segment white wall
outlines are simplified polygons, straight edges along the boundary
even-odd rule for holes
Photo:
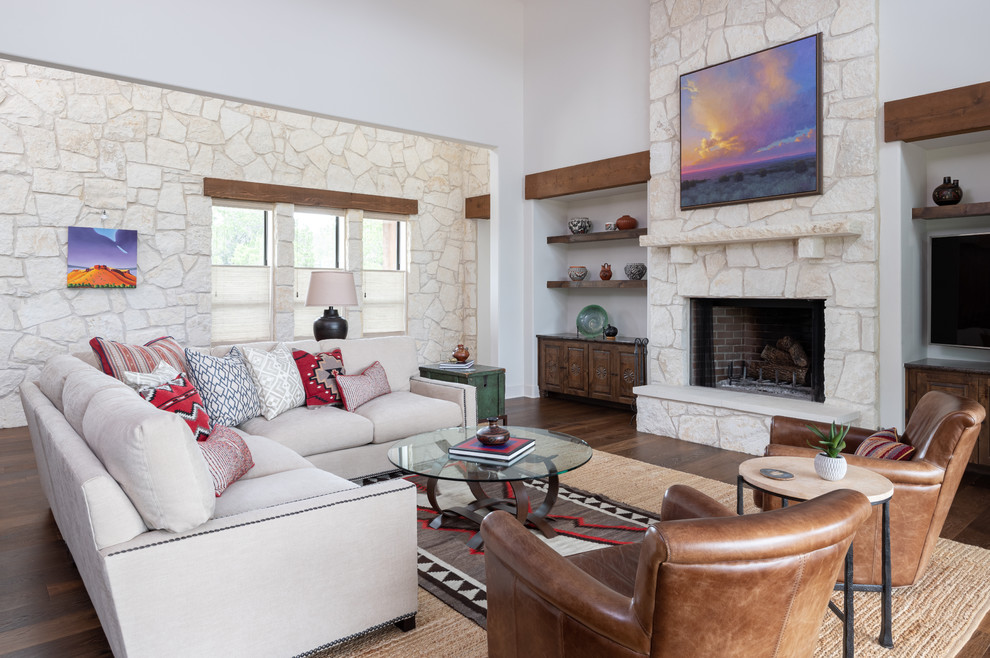
[[[880,419],[883,426],[904,426],[904,363],[927,356],[988,360],[986,350],[947,350],[927,345],[922,332],[924,305],[924,248],[927,232],[957,227],[959,220],[934,221],[910,220],[911,206],[932,205],[931,190],[945,174],[961,179],[966,190],[964,201],[990,200],[990,184],[983,175],[990,167],[990,143],[979,147],[941,148],[941,142],[933,144],[879,143],[880,238]],[[879,95],[882,102],[989,81],[986,64],[990,51],[984,28],[990,20],[990,4],[983,0],[958,0],[939,7],[925,0],[879,0]],[[976,218],[965,225],[980,228],[990,226],[990,218]]]
[[[649,150],[649,67],[650,63],[649,0],[526,0],[524,17],[525,47],[524,81],[525,173],[533,173],[641,151]],[[573,209],[583,216],[590,214],[560,201],[527,201],[524,210],[525,244],[522,256],[525,265],[524,312],[522,319],[526,389],[515,394],[537,395],[535,334],[569,330],[577,307],[598,302],[617,316],[616,323],[624,335],[645,335],[647,292],[611,291],[611,297],[575,290],[547,290],[547,279],[564,279],[568,255],[579,252],[545,244],[545,236],[566,233],[565,219]],[[597,224],[629,212],[645,225],[645,191],[632,207],[610,217],[603,213]],[[590,278],[595,279],[602,262],[592,256],[594,248],[584,248]],[[620,263],[613,263],[614,277],[621,278],[626,255]],[[644,248],[638,261],[647,261]],[[635,312],[642,305],[642,316]],[[645,329],[637,334],[641,322]]]
[[[33,3],[5,3],[0,24],[0,55],[252,102],[495,147],[498,153],[498,190],[493,190],[499,214],[481,235],[488,243],[490,270],[479,272],[479,282],[490,289],[478,297],[492,301],[488,308],[479,308],[479,327],[490,325],[489,342],[471,350],[479,359],[506,367],[509,388],[521,385],[523,375],[520,288],[524,285],[517,257],[523,247],[522,215],[523,139],[523,5],[517,1],[493,2],[454,0],[305,0],[218,2],[175,0],[165,3],[101,0],[83,3],[65,0]]]

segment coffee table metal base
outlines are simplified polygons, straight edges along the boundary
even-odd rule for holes
[[[531,510],[529,489],[523,481],[509,481],[497,483],[507,486],[512,496],[499,498],[489,496],[483,489],[480,482],[474,481],[465,482],[476,499],[468,505],[444,509],[440,505],[436,497],[439,478],[428,477],[426,491],[429,502],[438,515],[428,526],[438,530],[442,525],[444,516],[456,516],[471,521],[479,526],[487,514],[496,510],[506,511],[516,516],[520,523],[533,525],[549,539],[558,535],[546,518],[556,501],[559,490],[559,479],[556,472],[547,477],[547,493],[542,503],[536,510]],[[483,543],[482,535],[479,531],[468,541],[467,546],[472,549],[479,549]]]

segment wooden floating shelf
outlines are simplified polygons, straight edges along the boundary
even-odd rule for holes
[[[647,287],[647,280],[619,280],[597,281],[567,281],[547,281],[547,288],[616,288],[639,289]]]
[[[608,241],[617,240],[638,238],[647,234],[648,229],[644,227],[626,230],[596,232],[580,234],[570,234],[551,236],[547,236],[547,244],[564,243],[578,243]]]
[[[531,174],[525,176],[525,199],[543,199],[645,183],[650,179],[649,163],[650,151],[644,151],[627,155]]]
[[[959,204],[953,205],[916,208],[912,208],[912,218],[929,220],[955,218],[990,215],[990,202],[981,202],[977,203]]]

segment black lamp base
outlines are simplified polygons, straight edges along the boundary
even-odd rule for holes
[[[348,332],[348,322],[338,314],[337,310],[331,306],[325,311],[323,316],[319,317],[314,323],[313,327],[316,340],[333,339],[345,339]]]

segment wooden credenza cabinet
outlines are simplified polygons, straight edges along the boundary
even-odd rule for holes
[[[646,354],[645,346],[635,344],[632,338],[617,337],[615,341],[582,338],[572,334],[556,334],[552,335],[538,335],[538,383],[541,395],[546,396],[557,394],[625,405],[633,404],[636,400],[632,388],[645,382]]]
[[[906,386],[906,409],[908,418],[921,397],[930,390],[938,390],[951,393],[977,401],[990,411],[990,363],[935,359],[924,359],[905,364]],[[982,466],[990,466],[990,421],[985,420],[970,459],[970,463]]]

